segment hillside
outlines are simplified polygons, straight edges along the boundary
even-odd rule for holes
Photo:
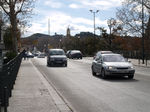
[[[27,39],[27,38],[32,40],[36,40],[40,38],[49,37],[51,37],[49,35],[38,33],[36,33],[28,37],[24,37]]]

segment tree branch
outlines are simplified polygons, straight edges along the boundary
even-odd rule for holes
[[[21,12],[22,12],[22,8],[24,4],[25,0],[23,0],[19,10],[16,12],[16,15]]]
[[[8,16],[10,16],[10,13],[6,11],[6,10],[2,4],[1,7]]]

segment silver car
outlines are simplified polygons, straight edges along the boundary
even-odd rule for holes
[[[117,75],[124,76],[128,76],[128,78],[132,79],[134,76],[135,70],[132,64],[125,59],[122,55],[113,53],[109,53],[111,54],[97,54],[95,58],[92,63],[92,74],[95,75],[98,73],[102,78],[106,78],[108,76],[113,76]]]
[[[45,53],[41,53],[39,54],[38,54],[37,58],[45,58]]]

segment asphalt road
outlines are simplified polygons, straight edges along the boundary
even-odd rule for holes
[[[134,79],[123,78],[119,77],[113,77],[109,78],[106,80],[104,80],[98,77],[93,77],[91,73],[91,63],[87,60],[86,59],[80,60],[68,60],[68,67],[47,67],[46,64],[46,58],[36,58],[32,59],[33,63],[42,74],[46,76],[48,81],[54,86],[57,91],[68,103],[74,111],[79,112],[149,112],[150,108],[150,76],[144,75],[140,73],[140,68],[136,67],[137,71],[135,75]],[[149,68],[145,69],[149,71]]]

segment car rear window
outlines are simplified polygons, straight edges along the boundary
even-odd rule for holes
[[[71,51],[71,53],[82,53],[80,51],[74,50],[75,51]]]

